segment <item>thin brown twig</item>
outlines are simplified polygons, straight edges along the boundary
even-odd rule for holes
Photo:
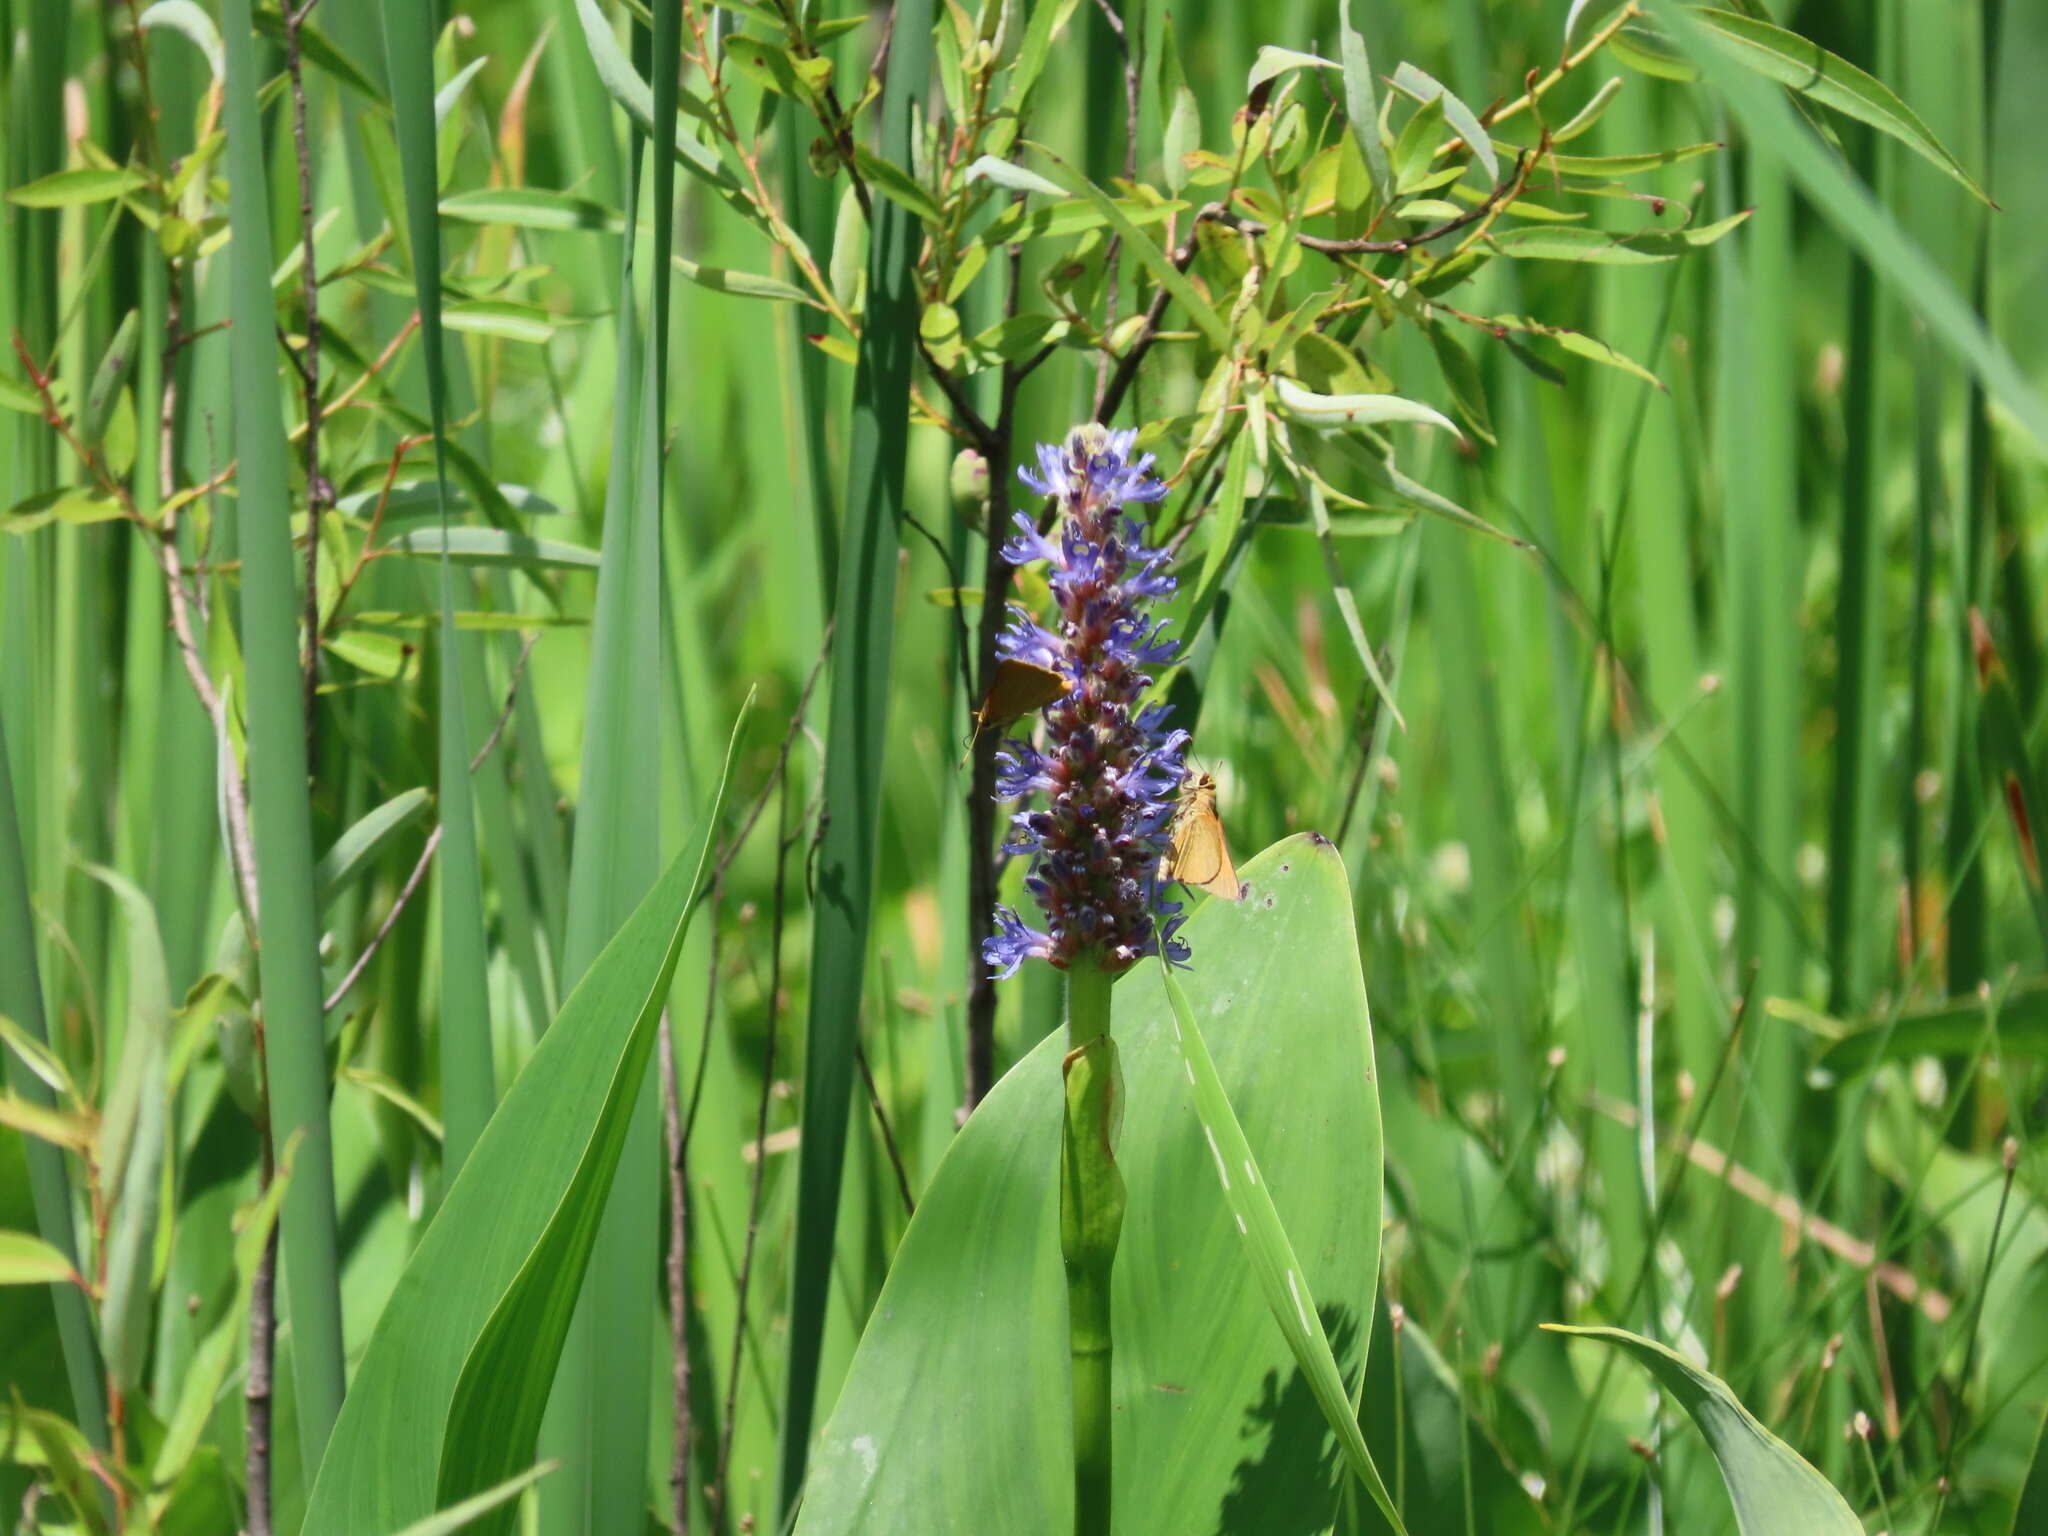
[[[332,496],[320,473],[319,442],[322,413],[319,404],[320,326],[311,163],[302,64],[301,29],[318,0],[304,0],[298,4],[286,3],[283,13],[285,59],[292,104],[292,129],[299,197],[302,293],[307,337],[303,354],[294,359],[302,384],[305,406],[304,462],[308,513],[302,655],[304,725],[309,773],[317,762],[317,708],[320,634],[318,576],[321,517]]]
[[[278,1248],[277,1227],[273,1222],[251,1285],[248,1358],[245,1398],[247,1451],[246,1468],[249,1536],[272,1536],[270,1476],[274,1353],[274,1289]],[[275,1173],[267,1110],[261,1114],[258,1129],[260,1165],[259,1188],[267,1189]]]
[[[672,1402],[674,1429],[669,1478],[674,1530],[678,1536],[690,1536],[691,1522],[688,1476],[688,1454],[692,1431],[690,1400],[690,1366],[687,1336],[688,1299],[687,1290],[688,1204],[687,1149],[681,1126],[676,1058],[669,1012],[664,1008],[659,1023],[660,1072],[670,1180],[670,1243],[666,1266],[672,1350]]]
[[[416,863],[373,937],[323,1003],[323,1012],[331,1012],[345,999],[388,937],[425,876],[441,841],[444,825],[438,822],[425,842]],[[536,637],[529,637],[513,673],[504,704],[486,740],[469,764],[469,772],[474,773],[487,758],[499,740],[515,704],[520,681]]]
[[[855,1045],[856,1061],[905,1207],[906,1216],[915,1215],[915,1202],[907,1174],[888,1114],[882,1101],[863,1045],[856,1038]]]
[[[754,1141],[757,1147],[764,1145],[774,1092],[776,1049],[781,1012],[781,972],[789,853],[802,834],[801,822],[794,833],[790,832],[788,781],[786,775],[779,780],[776,866],[772,900],[770,970],[767,992],[768,1013]],[[767,1159],[756,1160],[751,1177],[747,1224],[736,1288],[736,1304],[715,1485],[715,1507],[723,1519],[730,1506],[730,1458],[748,1310],[750,1279],[757,1243]]]

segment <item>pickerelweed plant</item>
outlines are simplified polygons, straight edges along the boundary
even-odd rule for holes
[[[1189,734],[1168,726],[1169,705],[1143,702],[1155,668],[1174,661],[1178,648],[1146,610],[1175,592],[1168,551],[1148,544],[1145,524],[1124,508],[1162,499],[1167,485],[1149,473],[1153,456],[1132,457],[1136,432],[1076,426],[1062,444],[1040,444],[1037,471],[1020,467],[1020,481],[1057,504],[1057,522],[1048,535],[1023,511],[1000,554],[1013,567],[1046,562],[1059,617],[1056,631],[1014,605],[999,654],[1063,674],[1068,690],[1043,709],[1046,746],[1015,742],[999,754],[996,793],[1000,800],[1047,799],[1017,811],[1005,852],[1034,857],[1026,884],[1045,913],[1046,930],[1031,929],[1013,908],[999,907],[982,951],[993,973],[1009,976],[1027,959],[1042,958],[1066,974],[1068,1044],[1060,1167],[1062,1256],[1067,1277],[1072,1365],[1076,1532],[1109,1531],[1112,1441],[1110,1280],[1127,1197],[1115,1156],[1123,1088],[1111,1023],[1111,982],[1147,955],[1185,964],[1179,904],[1162,898],[1159,885]]]

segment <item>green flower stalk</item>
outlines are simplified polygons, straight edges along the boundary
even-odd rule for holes
[[[1020,471],[1025,484],[1059,503],[1060,525],[1048,539],[1025,513],[1004,553],[1014,565],[1046,560],[1061,616],[1055,632],[1018,610],[1002,639],[1001,654],[1062,673],[1070,687],[1044,711],[1047,748],[1018,743],[999,758],[998,797],[1022,800],[1043,792],[1048,805],[1018,812],[1008,850],[1034,855],[1027,885],[1047,917],[1046,931],[1032,930],[1013,910],[999,907],[983,955],[997,975],[1009,975],[1028,958],[1043,958],[1066,974],[1068,1027],[1061,1165],[1061,1245],[1068,1286],[1075,1462],[1075,1533],[1107,1536],[1112,1519],[1111,1276],[1127,1199],[1115,1155],[1122,1110],[1122,1083],[1110,1021],[1113,978],[1149,954],[1185,964],[1178,905],[1161,899],[1161,868],[1184,768],[1185,732],[1166,729],[1167,707],[1141,704],[1154,666],[1171,661],[1177,649],[1144,610],[1175,590],[1165,551],[1148,545],[1143,523],[1122,514],[1125,504],[1157,501],[1166,487],[1148,473],[1151,456],[1131,457],[1134,434],[1088,425],[1039,450],[1037,471]]]

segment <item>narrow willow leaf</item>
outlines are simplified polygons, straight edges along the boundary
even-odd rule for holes
[[[1641,265],[1664,261],[1713,244],[1749,218],[1750,210],[1745,210],[1705,226],[1670,231],[1650,230],[1631,235],[1573,226],[1540,225],[1501,231],[1488,236],[1488,243],[1503,254],[1518,258],[1585,262],[1613,265]]]
[[[778,1494],[782,1520],[792,1516],[802,1496],[819,1389],[820,1359],[830,1290],[877,865],[911,385],[918,306],[915,275],[921,231],[894,202],[876,206],[867,273],[868,308],[855,379],[833,635],[824,786],[824,826],[818,845],[793,1252],[789,1282],[789,1331]],[[913,106],[931,75],[931,0],[900,0],[882,102],[879,154],[903,164],[910,158]]]
[[[1006,113],[1021,117],[1031,94],[1045,66],[1054,37],[1064,27],[1080,0],[1044,0],[1033,7],[1015,62],[1010,70],[1003,106]]]
[[[1290,70],[1305,68],[1335,69],[1341,67],[1336,63],[1314,54],[1279,46],[1267,45],[1260,48],[1247,78],[1245,90],[1248,96],[1257,90],[1259,86]]]
[[[986,180],[1011,191],[1040,194],[1057,197],[1066,195],[1062,185],[1016,164],[992,155],[983,155],[969,166],[966,173],[966,181]]]
[[[102,1138],[101,1167],[114,1196],[101,1303],[101,1335],[110,1378],[131,1392],[140,1382],[148,1345],[156,1235],[161,1217],[169,1101],[168,1074],[172,1005],[155,909],[145,894],[124,876],[102,866],[87,865],[86,872],[107,886],[119,900],[128,931],[129,1016],[122,1040],[120,1066],[109,1097]]]
[[[14,1231],[0,1230],[0,1285],[49,1284],[83,1286],[83,1282],[66,1256],[52,1244],[35,1235]]]
[[[553,190],[526,187],[478,188],[444,196],[439,205],[442,216],[465,222],[564,232],[582,230],[615,234],[625,227],[619,213],[592,199]]]
[[[127,378],[135,357],[139,312],[131,308],[124,316],[94,372],[84,406],[75,425],[76,435],[84,446],[98,448],[105,433],[121,389]]]
[[[468,63],[452,78],[435,93],[432,100],[432,117],[437,128],[445,126],[447,117],[455,108],[468,84],[489,61],[489,55],[481,55]]]
[[[654,96],[652,87],[640,77],[620,49],[610,24],[594,0],[574,0],[593,66],[605,89],[639,130],[660,142],[654,131]],[[740,190],[737,180],[712,150],[696,139],[680,120],[675,121],[671,137],[675,156],[691,171],[725,193],[737,196]]]
[[[1745,1409],[1722,1381],[1661,1344],[1619,1329],[1545,1324],[1548,1331],[1609,1343],[1636,1358],[1689,1414],[1714,1453],[1730,1494],[1741,1536],[1778,1536],[1793,1530],[1805,1536],[1863,1536],[1863,1527],[1841,1495],[1824,1477]]]
[[[121,168],[80,167],[55,173],[9,191],[6,200],[20,207],[46,209],[74,207],[112,200],[138,190],[147,184],[147,178],[139,172]]]
[[[1305,425],[1326,430],[1400,423],[1439,426],[1461,437],[1456,424],[1428,405],[1387,394],[1321,395],[1308,390],[1284,376],[1274,376],[1275,399],[1286,414]]]
[[[483,1518],[518,1498],[527,1488],[558,1469],[558,1463],[547,1460],[486,1490],[454,1504],[432,1516],[407,1526],[396,1536],[453,1536],[457,1533],[476,1529]]]
[[[436,557],[445,551],[450,561],[459,564],[532,568],[551,567],[598,569],[600,552],[554,540],[538,539],[494,528],[457,527],[444,530],[427,527],[405,530],[379,547],[381,553],[386,552]]]
[[[1730,55],[1748,69],[1874,128],[1902,143],[1988,204],[1990,199],[1905,102],[1881,82],[1854,65],[1801,36],[1760,19],[1727,10],[1700,8],[1693,13],[1723,41]]]
[[[218,83],[224,78],[225,68],[224,55],[218,31],[210,16],[196,0],[159,0],[143,10],[137,20],[138,27],[144,30],[160,27],[168,28],[183,35],[204,53],[213,80]]]
[[[1124,215],[1117,202],[1057,155],[1040,145],[1037,152],[1053,167],[1050,178],[1065,194],[1086,199],[1103,211],[1107,222],[1123,241],[1124,249],[1134,255],[1153,278],[1179,303],[1218,350],[1228,353],[1231,345],[1228,325],[1158,245]]]
[[[1395,88],[1404,91],[1421,103],[1441,98],[1445,121],[1460,137],[1470,150],[1476,163],[1485,171],[1489,184],[1497,185],[1500,179],[1498,159],[1491,140],[1477,117],[1465,103],[1433,77],[1409,63],[1403,62],[1397,68],[1393,81]]]
[[[520,1360],[499,1360],[506,1399],[470,1399],[469,1417],[451,1418],[464,1372],[485,1369],[477,1352],[489,1322],[509,1295],[544,1290],[554,1298],[544,1314],[566,1328],[610,1178],[592,1182],[588,1172],[614,1161],[655,1036],[655,1028],[718,829],[726,785],[722,779],[684,849],[583,976],[490,1121],[411,1258],[376,1325],[307,1509],[306,1536],[352,1536],[365,1531],[391,1531],[431,1516],[442,1505],[441,1490],[480,1491],[500,1480],[486,1469],[521,1455],[504,1437],[517,1432],[529,1454],[534,1424],[521,1417],[533,1381],[544,1398],[561,1340],[529,1337]],[[574,1272],[535,1270],[528,1259],[559,1222],[582,1232],[566,1257]],[[481,1444],[461,1437],[473,1431],[487,1435]],[[736,723],[727,765],[741,734]]]
[[[672,267],[691,283],[728,295],[807,304],[819,307],[812,296],[795,285],[779,279],[693,262],[679,254],[671,257]]]
[[[245,1346],[252,1285],[263,1251],[270,1239],[284,1192],[289,1187],[290,1169],[287,1160],[255,1203],[241,1214],[234,1243],[235,1300],[189,1362],[152,1465],[152,1477],[160,1487],[173,1483],[196,1453],[217,1406],[217,1401],[232,1366]]]
[[[1373,71],[1359,20],[1368,0],[1348,0],[1340,18],[1340,49],[1345,85],[1345,110],[1350,131],[1361,151],[1373,188],[1376,207],[1384,209],[1393,202],[1394,183],[1386,147],[1381,135]]]
[[[395,796],[362,816],[337,838],[316,867],[315,874],[319,905],[324,909],[387,849],[398,835],[422,820],[430,809],[431,797],[426,789],[417,787]]]
[[[1309,501],[1313,523],[1333,596],[1354,648],[1377,694],[1398,727],[1405,731],[1406,723],[1390,686],[1381,669],[1376,651],[1367,638],[1357,607],[1355,595],[1345,581],[1332,536],[1332,531],[1321,485],[1312,479],[1307,479],[1304,487]]]
[[[444,305],[442,316],[446,329],[537,345],[549,341],[555,333],[556,324],[551,314],[537,306],[501,300],[463,300]]]
[[[1214,508],[1207,550],[1193,586],[1189,608],[1191,633],[1199,631],[1213,601],[1218,582],[1222,579],[1243,521],[1252,444],[1249,432],[1239,431],[1226,456],[1223,480]]]
[[[300,1135],[295,1176],[282,1213],[280,1250],[293,1336],[292,1356],[301,1464],[311,1480],[344,1397],[345,1380],[323,1002],[298,636],[299,612],[272,303],[268,166],[258,105],[253,23],[248,0],[224,0],[222,31],[227,64],[225,118],[230,196],[230,368],[236,406],[232,414],[238,467],[237,511],[250,792],[259,901],[260,972],[273,1139],[278,1146]]]
[[[375,516],[380,501],[384,508],[382,526],[388,529],[404,524],[410,518],[429,512],[438,527],[440,498],[437,481],[417,481],[394,485],[387,494],[382,487],[349,494],[338,499],[335,509],[343,515],[367,520]],[[561,508],[529,487],[502,483],[495,487],[497,501],[506,512],[528,516],[560,514]],[[472,510],[479,503],[461,487],[450,486],[447,493],[449,510]]]

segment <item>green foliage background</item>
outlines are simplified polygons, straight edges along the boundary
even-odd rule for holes
[[[985,288],[940,323],[904,273],[928,227],[893,182],[869,242],[782,55],[746,55],[782,9],[516,0],[409,15],[327,0],[303,31],[325,487],[305,480],[301,188],[275,8],[109,4],[0,0],[0,331],[0,1016],[8,1020],[0,1217],[0,1509],[27,1529],[250,1529],[248,1341],[273,1217],[283,1240],[270,1467],[276,1530],[391,1531],[469,1495],[533,1530],[770,1529],[816,1467],[837,1491],[910,1390],[925,1391],[877,1486],[935,1503],[806,1506],[803,1530],[1021,1521],[1060,1495],[1062,1356],[1046,1265],[1050,1079],[1009,1081],[963,1131],[974,937],[961,628],[978,619],[980,538],[930,366],[1002,318]],[[1507,539],[1373,492],[1362,509],[1297,491],[1247,429],[1176,487],[1217,497],[1182,549],[1188,724],[1246,869],[1324,834],[1334,864],[1281,918],[1311,1002],[1236,993],[1198,945],[1250,913],[1200,916],[1193,1006],[1310,1282],[1372,1458],[1414,1532],[1736,1530],[1714,1454],[1734,1442],[1782,1518],[1845,1519],[1758,1423],[1825,1477],[1870,1530],[2021,1534],[2048,1498],[2048,906],[2030,833],[2043,825],[2048,182],[2036,172],[2048,11],[2003,0],[1823,0],[1743,6],[1838,56],[1687,52],[1685,12],[1661,0],[1540,104],[1551,130],[1621,81],[1575,156],[1718,144],[1514,233],[1573,259],[1493,259],[1437,329],[1389,325],[1318,387],[1394,392],[1457,418],[1459,433],[1389,426],[1405,475]],[[1117,1305],[1133,1473],[1118,1528],[1178,1530],[1193,1488],[1227,1530],[1380,1530],[1230,1232],[1151,969],[1132,973],[1133,1229]],[[1345,58],[1337,6],[1318,0],[1114,4],[1139,55],[1137,175],[1199,203],[1168,143],[1227,155],[1262,46]],[[1566,5],[1392,0],[1350,7],[1398,135],[1405,60],[1484,112],[1560,61]],[[1050,27],[1021,166],[1106,187],[1122,176],[1125,57],[1097,5],[1035,0],[1009,9]],[[1123,414],[1177,470],[1208,402],[1188,357],[1233,313],[1210,268],[1205,319],[1181,311]],[[647,126],[706,155],[696,109],[648,61],[703,22],[736,34],[731,126],[754,160],[643,157]],[[976,19],[939,3],[940,48],[858,118],[863,151],[903,156]],[[1005,411],[1016,456],[1088,416],[1099,370],[1070,336]],[[1051,1065],[1057,985],[1029,972],[999,986],[994,1065]],[[1101,301],[1100,231],[1026,246],[1026,290]],[[880,41],[880,10],[811,5],[848,109]],[[453,1314],[563,1342],[560,1373],[495,1334],[489,1353],[407,1360]],[[1622,262],[1592,232],[1713,226],[1742,223],[1679,260]],[[833,298],[734,210],[742,181],[769,191]],[[243,765],[255,800],[256,946],[227,856]],[[310,733],[296,691],[308,543],[323,624]],[[1346,103],[1342,69],[1283,77],[1323,128]],[[1192,1400],[1207,1345],[1263,1415]],[[385,1441],[412,1446],[403,1493],[351,1479]],[[1127,325],[1154,291],[1130,231],[1116,272]],[[442,1397],[341,1398],[415,1364]],[[587,1094],[555,1104],[522,1070],[538,1048]],[[1902,120],[1839,63],[1869,69],[1918,115]],[[1655,1345],[1543,1332],[1543,1323],[1625,1328]],[[1229,1459],[1174,1481],[1175,1446]],[[963,386],[993,419],[995,370]],[[472,798],[474,837],[436,830]]]

